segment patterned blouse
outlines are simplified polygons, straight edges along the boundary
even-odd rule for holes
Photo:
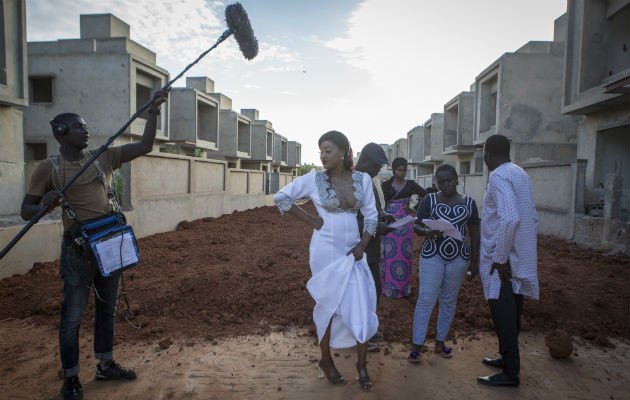
[[[426,219],[443,219],[448,221],[458,229],[464,239],[463,241],[455,239],[451,237],[443,235],[438,236],[435,240],[427,236],[424,241],[421,251],[421,257],[428,258],[438,254],[445,260],[450,261],[459,256],[466,260],[470,260],[470,249],[466,240],[467,234],[467,224],[475,225],[479,225],[480,221],[477,207],[475,201],[469,196],[464,196],[465,200],[464,204],[456,204],[452,206],[438,201],[438,193],[431,193],[423,198],[417,209],[417,217],[419,220]]]

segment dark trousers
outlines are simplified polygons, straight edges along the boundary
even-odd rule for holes
[[[499,343],[499,351],[505,363],[504,372],[511,377],[518,377],[520,370],[520,358],[518,342],[518,337],[521,326],[521,318],[523,303],[523,295],[513,293],[511,282],[503,283],[502,281],[499,298],[488,300],[490,311]]]
[[[60,355],[65,377],[74,376],[79,373],[79,329],[93,284],[96,292],[95,301],[94,343],[95,358],[107,360],[113,358],[114,331],[118,292],[121,275],[120,271],[113,273],[108,277],[103,277],[93,260],[87,260],[76,253],[72,245],[62,244],[60,263],[60,274],[64,282],[63,294],[64,298],[62,307],[59,331]]]
[[[382,281],[380,273],[380,263],[379,261],[373,262],[373,260],[369,260],[368,263],[371,272],[374,280],[376,291],[377,307],[380,301],[380,296],[382,289]]]

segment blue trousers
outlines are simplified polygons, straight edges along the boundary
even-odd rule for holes
[[[64,298],[63,302],[59,332],[60,354],[64,376],[68,377],[78,375],[79,371],[79,329],[84,315],[84,311],[93,285],[95,293],[94,350],[96,359],[107,360],[113,358],[114,331],[118,292],[121,275],[120,271],[113,273],[108,277],[103,277],[92,258],[86,260],[77,253],[71,244],[64,242],[61,247],[60,268],[60,275],[64,282],[63,294]]]
[[[428,258],[420,257],[419,272],[419,294],[414,314],[413,333],[413,343],[417,345],[423,345],[425,341],[427,328],[435,303],[439,298],[439,309],[436,340],[441,341],[445,340],[454,316],[459,289],[465,277],[469,262],[460,257],[447,261],[438,255]]]

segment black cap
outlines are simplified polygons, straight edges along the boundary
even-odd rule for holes
[[[385,152],[383,148],[379,145],[375,143],[371,142],[364,146],[361,151],[361,155],[365,155],[369,157],[373,162],[380,164],[388,164],[388,160]]]

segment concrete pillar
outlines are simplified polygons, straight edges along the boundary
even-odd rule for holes
[[[576,173],[575,196],[575,202],[574,209],[575,213],[580,214],[584,214],[584,195],[586,188],[586,172],[588,160],[586,159],[578,159],[576,163]]]
[[[604,203],[604,219],[616,219],[620,218],[621,200],[623,182],[623,178],[621,175],[609,174],[606,177]]]

